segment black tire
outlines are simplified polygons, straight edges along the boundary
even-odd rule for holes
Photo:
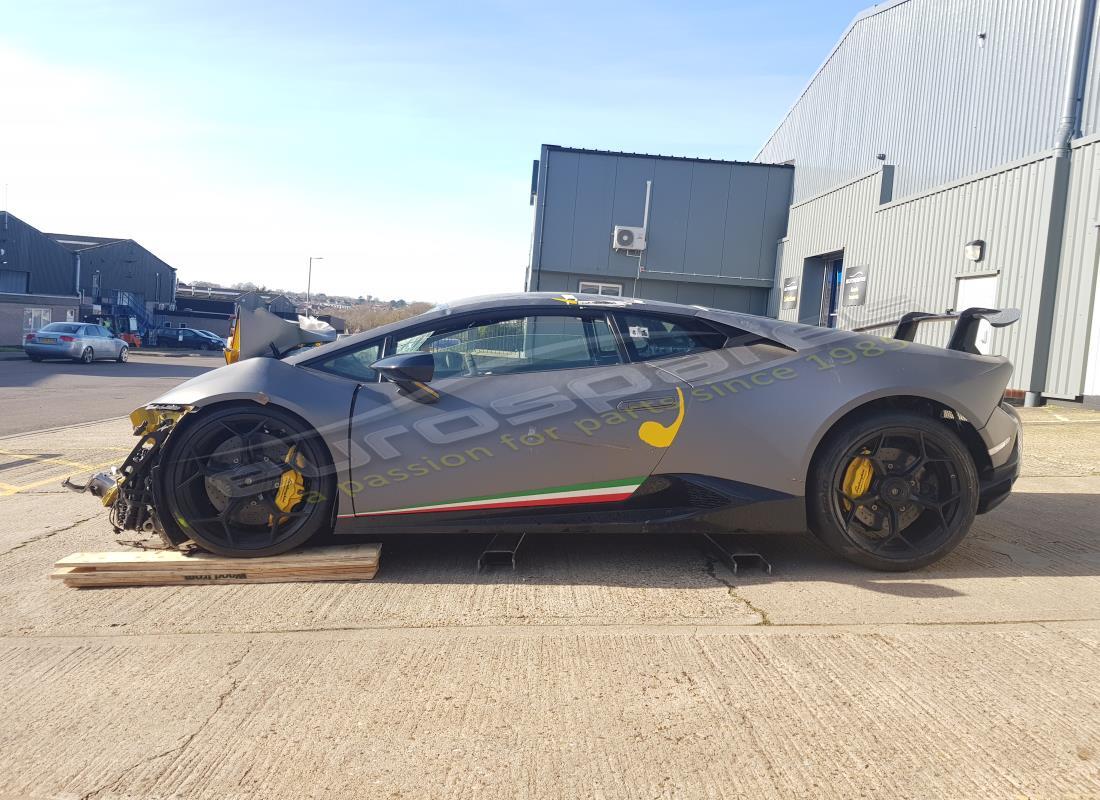
[[[883,411],[829,433],[812,466],[807,487],[810,528],[830,548],[848,560],[871,569],[897,571],[917,569],[937,561],[956,547],[969,531],[977,509],[979,492],[977,470],[966,446],[947,423],[912,413]],[[859,477],[861,465],[866,486],[861,485]]]
[[[81,355],[77,360],[81,363],[86,364],[90,364],[94,362],[95,358],[93,349],[90,347],[86,347],[83,351]]]
[[[330,525],[337,482],[328,452],[318,433],[290,414],[275,407],[235,406],[203,412],[185,419],[167,443],[160,465],[156,494],[159,518],[173,540],[192,539],[210,552],[229,557],[258,557],[274,555],[296,548]],[[256,490],[244,486],[245,477],[239,472],[247,467],[283,469],[292,446],[303,459],[295,465],[302,480],[300,499],[281,509],[275,503],[278,485],[263,477],[256,478]]]
[[[118,355],[116,359],[118,363],[124,363],[128,361],[128,352],[129,348],[127,346],[123,346]]]
[[[42,358],[39,356],[30,356],[29,354],[28,358],[33,362],[41,362]]]

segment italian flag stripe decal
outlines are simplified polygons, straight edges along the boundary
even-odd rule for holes
[[[452,511],[513,508],[621,501],[629,498],[644,480],[644,476],[601,482],[579,484],[541,489],[534,491],[519,491],[485,496],[460,499],[444,503],[401,507],[390,509],[361,512],[350,515],[341,515],[341,518]]]

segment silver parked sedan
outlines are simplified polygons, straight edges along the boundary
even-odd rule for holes
[[[89,364],[98,359],[110,359],[125,363],[128,359],[128,347],[125,341],[115,336],[105,327],[93,324],[56,322],[50,324],[35,332],[26,334],[24,342],[25,353],[33,362],[45,359],[70,359]]]

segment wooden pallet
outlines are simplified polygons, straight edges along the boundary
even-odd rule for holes
[[[276,556],[250,559],[227,558],[203,552],[190,555],[174,550],[75,553],[56,562],[49,577],[62,580],[66,586],[81,587],[177,585],[192,584],[227,584],[369,580],[375,576],[379,565],[381,544],[329,547],[295,551]]]

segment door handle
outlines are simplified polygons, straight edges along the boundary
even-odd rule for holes
[[[673,394],[662,395],[632,398],[621,400],[616,404],[616,408],[621,411],[654,410],[659,410],[676,407],[678,403],[677,395]]]

